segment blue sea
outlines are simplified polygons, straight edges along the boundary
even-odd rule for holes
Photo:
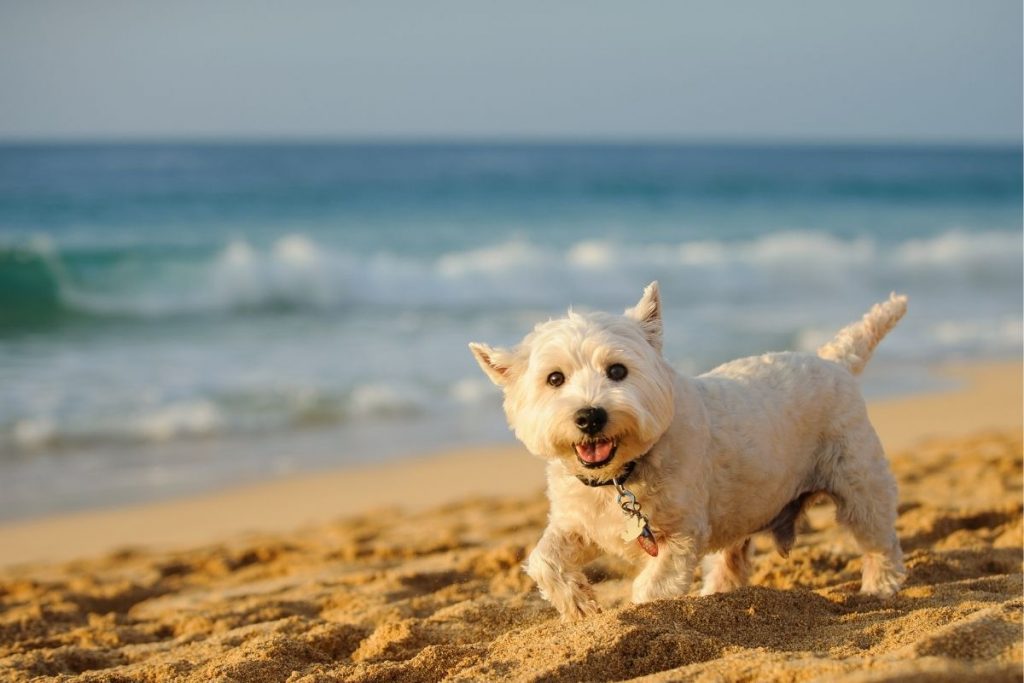
[[[733,357],[769,350],[811,349],[893,290],[910,294],[911,313],[883,345],[863,380],[870,396],[936,387],[924,368],[945,360],[1020,357],[1022,340],[1022,159],[1020,147],[935,147],[424,143],[406,144],[40,144],[0,146],[0,519],[145,500],[292,472],[370,462],[467,443],[510,440],[497,394],[465,348],[469,340],[512,345],[536,323],[573,307],[623,310],[653,278],[662,282],[667,356],[681,371],[697,373]]]

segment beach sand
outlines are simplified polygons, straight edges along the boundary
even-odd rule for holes
[[[909,571],[906,589],[889,602],[858,595],[860,561],[850,536],[836,526],[828,502],[811,509],[790,558],[783,560],[759,538],[753,586],[725,595],[686,598],[636,606],[628,603],[630,568],[614,560],[599,560],[587,569],[605,612],[580,623],[563,624],[519,568],[546,523],[541,463],[515,448],[479,449],[373,468],[325,473],[153,505],[0,525],[0,680],[183,681],[679,680],[734,681],[1022,680],[1022,522],[1021,365],[1013,362],[946,369],[966,383],[960,390],[876,402],[870,407],[900,483],[899,531]]]

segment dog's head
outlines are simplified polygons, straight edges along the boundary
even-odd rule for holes
[[[649,284],[638,304],[620,316],[605,313],[579,314],[569,311],[567,318],[540,323],[515,349],[500,349],[474,343],[469,346],[486,375],[503,389],[506,417],[514,432],[531,452],[542,457],[563,459],[572,471],[591,477],[615,476],[625,464],[646,453],[668,429],[674,413],[673,372],[661,355],[662,325],[657,282]]]

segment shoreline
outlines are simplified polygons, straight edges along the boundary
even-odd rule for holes
[[[127,548],[162,550],[212,543],[256,534],[291,531],[345,517],[392,509],[410,512],[464,500],[503,496],[524,496],[539,493],[544,487],[544,463],[517,444],[459,448],[373,465],[358,465],[241,485],[162,501],[44,516],[0,524],[0,569],[93,556]],[[986,361],[940,365],[933,369],[934,374],[957,381],[958,387],[869,401],[870,414],[889,456],[927,440],[991,431],[1020,431],[1022,422],[1022,363],[1018,361]]]

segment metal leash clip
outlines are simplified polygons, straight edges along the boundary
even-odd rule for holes
[[[620,535],[624,541],[636,540],[639,546],[647,553],[653,557],[658,555],[658,547],[650,528],[648,518],[641,511],[641,505],[634,494],[617,481],[613,480],[617,493],[617,503],[626,517],[624,532]]]

